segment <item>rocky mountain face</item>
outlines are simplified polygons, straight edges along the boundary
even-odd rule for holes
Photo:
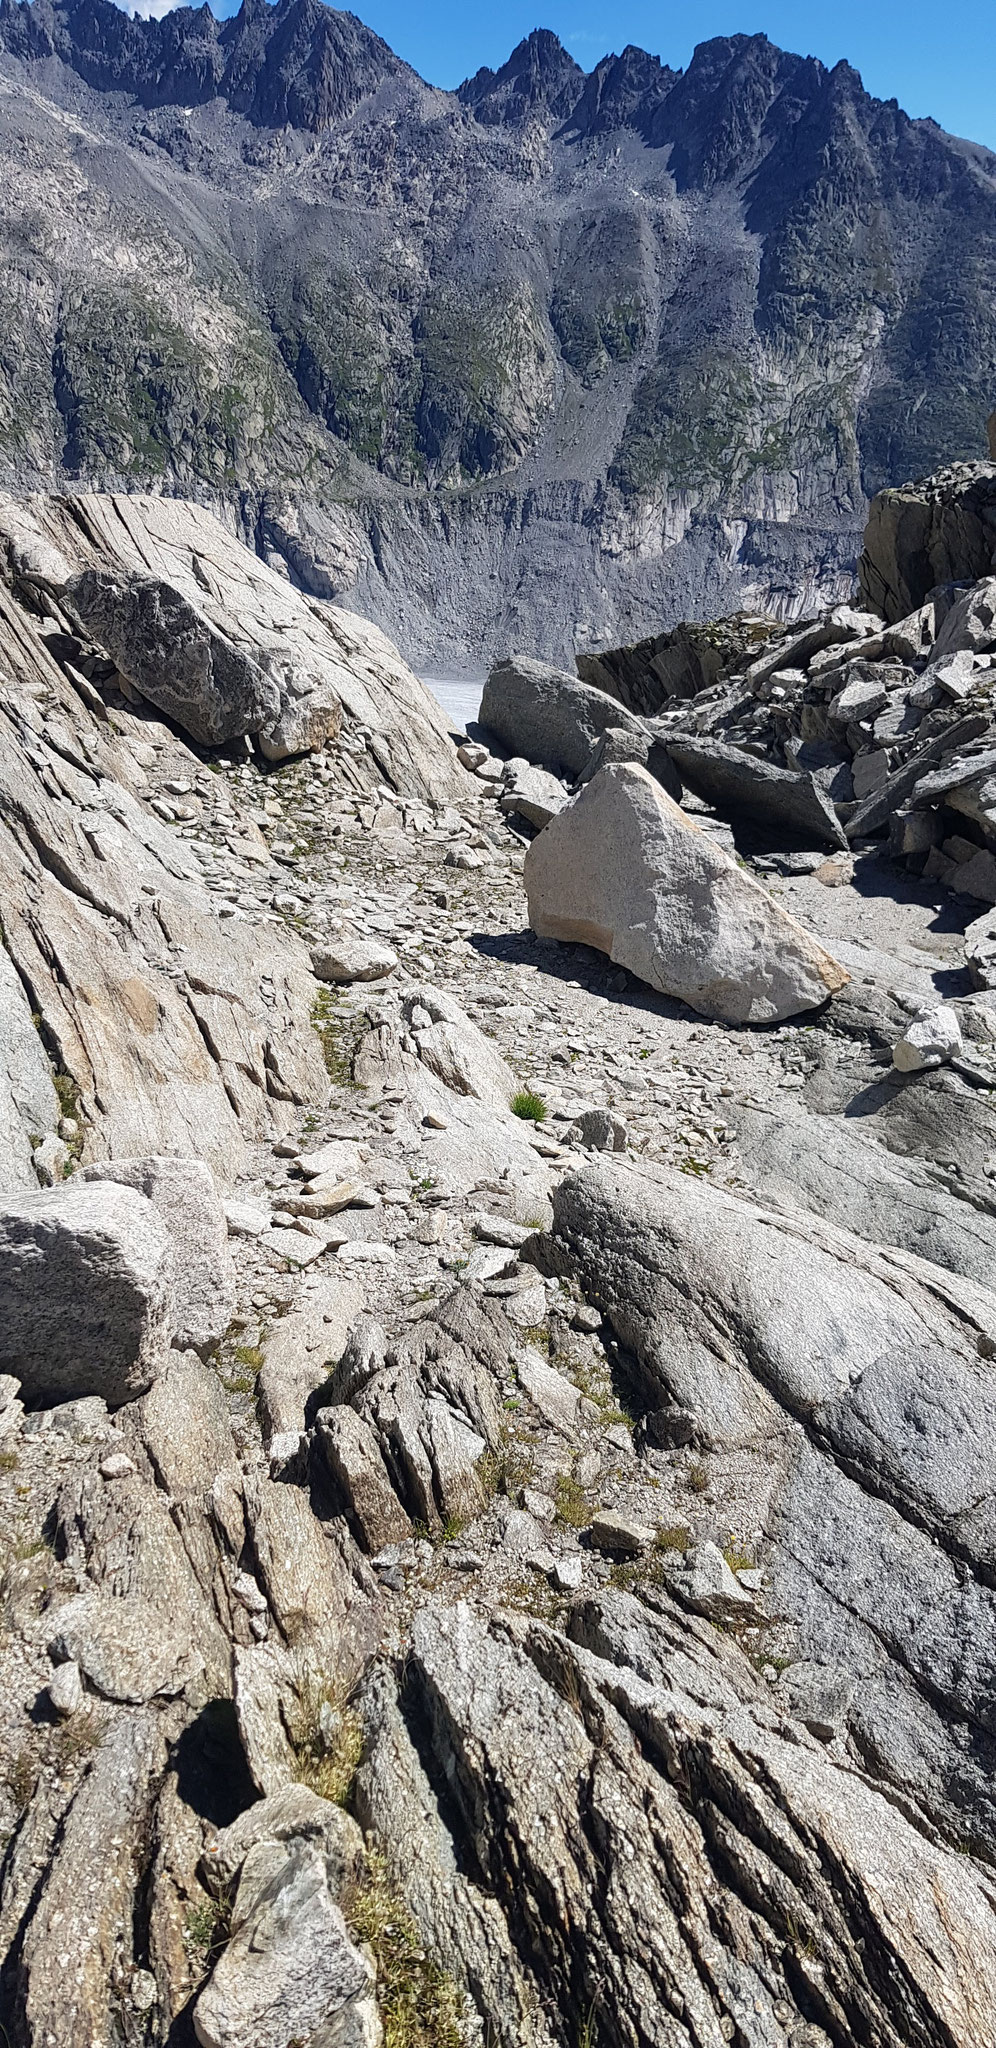
[[[584,74],[551,34],[536,31],[498,72],[483,71],[452,95],[429,88],[359,21],[309,0],[251,1],[223,24],[205,8],[131,21],[106,0],[4,0],[0,10],[0,262],[0,429],[8,484],[178,492],[221,508],[251,545],[314,595],[344,599],[388,628],[413,661],[476,670],[512,645],[557,658],[740,606],[787,615],[847,596],[867,493],[928,471],[940,458],[977,456],[996,362],[994,158],[868,96],[846,63],[831,71],[749,35],[703,44],[683,75],[631,47]]]
[[[868,601],[792,621],[745,615],[606,656],[599,684],[528,657],[495,665],[477,731],[455,735],[378,629],[294,588],[200,506],[141,493],[0,499],[0,2008],[10,2048],[794,2048],[991,2048],[996,1994],[993,1470],[996,1447],[996,464],[972,464],[875,501],[861,567]],[[504,105],[503,78],[473,88]]]

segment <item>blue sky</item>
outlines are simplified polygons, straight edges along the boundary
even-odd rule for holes
[[[610,7],[597,0],[514,0],[514,4],[478,9],[458,0],[352,0],[354,10],[430,82],[451,88],[484,63],[497,68],[523,36],[536,26],[553,29],[586,70],[606,52],[635,42],[675,66],[685,66],[695,43],[716,35],[762,31],[783,48],[820,57],[828,66],[845,57],[861,72],[868,90],[883,98],[896,97],[911,115],[932,115],[950,131],[996,147],[996,93],[992,84],[996,49],[996,0],[948,0],[939,13],[935,0],[836,0],[832,6],[816,0],[699,0],[699,4],[667,7],[626,0]],[[214,0],[218,13],[235,12],[232,0]]]

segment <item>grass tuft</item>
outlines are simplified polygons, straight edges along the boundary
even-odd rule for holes
[[[364,1733],[359,1714],[347,1705],[342,1692],[330,1683],[306,1681],[299,1694],[299,1704],[288,1730],[297,1765],[296,1778],[320,1796],[340,1806],[347,1804],[363,1753]]]
[[[340,1905],[354,1941],[370,1945],[377,1971],[376,1997],[384,2032],[384,2048],[464,2048],[464,2001],[456,1985],[425,1949],[417,1927],[391,1883],[381,1853],[370,1850],[364,1879],[344,1892]]]
[[[562,1472],[556,1474],[554,1494],[556,1518],[562,1525],[577,1529],[586,1527],[591,1519],[591,1511],[583,1489],[573,1474]]]
[[[524,1120],[530,1120],[538,1124],[546,1119],[547,1109],[544,1099],[536,1092],[527,1089],[518,1091],[511,1100],[510,1107],[514,1115]]]

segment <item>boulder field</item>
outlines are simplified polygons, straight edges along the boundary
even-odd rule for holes
[[[484,725],[458,734],[375,630],[290,587],[198,508],[154,499],[27,500],[0,509],[0,2000],[10,2048],[721,2048],[992,2048],[996,2007],[996,1563],[992,1493],[996,1435],[996,928],[978,880],[995,857],[992,563],[977,560],[979,489],[959,520],[956,479],[920,487],[913,559],[908,493],[874,510],[861,589],[882,608],[719,625],[592,656],[600,681],[515,658],[491,677]]]

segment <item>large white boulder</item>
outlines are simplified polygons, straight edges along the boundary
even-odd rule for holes
[[[98,1394],[115,1407],[148,1390],[167,1359],[174,1320],[174,1241],[164,1218],[142,1192],[110,1182],[91,1184],[75,1180],[47,1191],[5,1199],[0,1207],[0,1368],[19,1378],[25,1398],[45,1403]]]
[[[702,1013],[730,1023],[770,1023],[820,1006],[850,979],[844,969],[689,817],[639,764],[619,762],[601,769],[573,804],[552,821],[530,846],[524,868],[531,926],[539,935],[593,946],[655,988]]]

